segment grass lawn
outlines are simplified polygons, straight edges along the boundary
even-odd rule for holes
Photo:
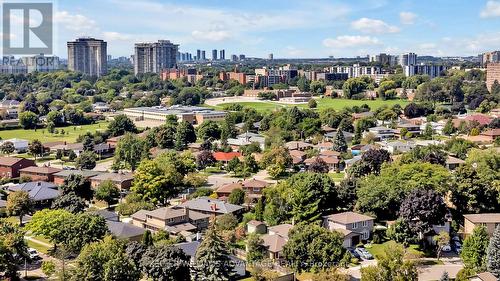
[[[335,182],[339,182],[344,179],[345,175],[345,173],[343,172],[338,172],[340,173],[335,172],[333,173],[328,173],[328,174]]]
[[[36,240],[27,240],[27,239],[25,240],[28,246],[28,247],[36,249],[36,250],[45,254],[47,254],[50,248],[45,245],[46,244],[37,243]]]
[[[408,101],[404,100],[385,100],[385,101],[377,99],[375,100],[356,100],[342,99],[322,98],[316,100],[318,105],[318,109],[332,108],[336,110],[340,110],[346,107],[360,106],[366,103],[373,110],[385,105],[390,106],[397,104],[399,104],[403,107],[409,103]],[[307,108],[307,104],[299,104],[295,105],[289,104],[282,104],[274,102],[240,102],[239,104],[244,105],[242,106],[253,108],[258,111],[267,111],[272,110],[283,107],[291,107],[296,106],[302,108]],[[230,103],[225,103],[214,107],[214,108],[218,109],[222,109],[223,105],[232,104]]]
[[[38,139],[42,142],[62,141],[75,142],[78,136],[88,132],[92,133],[98,130],[106,130],[108,122],[106,121],[102,121],[97,123],[88,125],[74,126],[63,127],[57,128],[58,132],[64,129],[66,133],[65,135],[55,134],[50,134],[46,129],[28,130],[22,129],[8,130],[4,130],[0,131],[0,138],[4,140],[7,139],[16,138],[30,140]]]
[[[380,257],[383,253],[383,249],[386,244],[391,242],[392,241],[388,241],[381,244],[374,244],[369,248],[366,249],[376,258]],[[407,249],[408,253],[409,258],[425,257],[425,253],[424,252],[420,250],[419,245],[415,245],[411,244]]]

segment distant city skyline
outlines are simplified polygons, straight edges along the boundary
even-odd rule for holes
[[[181,46],[178,51],[194,53],[198,50],[226,49],[226,58],[233,54],[245,54],[249,57],[267,58],[270,52],[276,58],[356,57],[379,53],[398,54],[411,51],[421,55],[448,56],[469,56],[500,48],[500,1],[437,0],[431,4],[420,1],[362,0],[357,2],[320,0],[314,1],[283,0],[267,1],[257,0],[249,2],[223,0],[205,1],[195,0],[173,1],[151,0],[142,1],[122,0],[90,0],[86,1],[59,1],[55,15],[56,31],[55,54],[67,59],[66,43],[82,36],[89,36],[108,41],[108,53],[114,57],[133,55],[135,42],[154,42],[163,38]]]

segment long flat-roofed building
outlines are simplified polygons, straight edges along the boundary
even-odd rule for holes
[[[227,113],[223,111],[216,111],[210,108],[191,106],[182,106],[176,105],[169,107],[163,107],[159,106],[151,107],[144,107],[128,108],[124,110],[125,115],[134,120],[139,121],[147,120],[156,121],[165,121],[168,115],[172,115],[176,116],[179,122],[182,121],[186,121],[192,124],[200,124],[207,120],[219,121],[224,119]]]

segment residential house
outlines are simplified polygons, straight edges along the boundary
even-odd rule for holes
[[[395,130],[393,129],[382,126],[377,126],[379,127],[373,127],[368,129],[368,133],[370,133],[374,135],[375,139],[379,140],[383,140],[392,139],[395,137]],[[368,134],[365,131],[364,135]]]
[[[247,226],[247,233],[250,234],[254,233],[259,234],[263,234],[267,232],[267,228],[266,224],[260,221],[255,220],[251,220],[247,223],[246,228]]]
[[[60,196],[60,192],[58,191],[57,186],[52,183],[41,181],[37,181],[35,182],[29,182],[13,185],[8,187],[8,192],[24,191],[28,193],[30,198],[35,204],[38,207],[45,207],[50,206],[53,200]]]
[[[90,180],[90,178],[95,176],[101,174],[101,172],[88,170],[63,170],[54,174],[53,173],[54,179],[54,184],[59,185],[63,185],[66,178],[73,174],[76,175],[80,175],[84,178],[88,180]]]
[[[190,210],[186,208],[163,207],[152,211],[141,210],[135,213],[131,216],[133,225],[147,229],[155,232],[161,230],[163,230],[173,235],[178,235],[182,232],[200,232],[208,227],[210,215]]]
[[[233,214],[237,214],[241,213],[244,207],[224,202],[224,201],[207,197],[197,197],[199,198],[192,199],[180,204],[175,208],[185,208],[191,211],[199,212],[205,214],[215,215],[215,216],[232,213]]]
[[[392,141],[390,142],[383,142],[382,144],[382,148],[388,151],[392,154],[399,153],[403,153],[408,152],[415,148],[416,146],[413,142],[407,141]]]
[[[5,99],[0,102],[0,111],[4,117],[3,119],[17,119],[18,117],[18,113],[20,105],[20,102],[16,100],[9,100]]]
[[[344,238],[343,246],[347,248],[356,246],[360,241],[365,241],[369,239],[371,235],[373,229],[374,223],[374,218],[370,216],[365,215],[353,212],[345,212],[324,216],[323,219],[323,226],[331,231],[337,231],[343,234]]]
[[[328,167],[329,171],[339,171],[343,169],[343,165],[341,165],[341,162],[339,158],[335,156],[326,156],[320,155],[318,156],[312,157],[305,160],[304,159],[304,164],[308,167],[313,163],[317,161],[317,157],[318,158],[324,161]]]
[[[233,159],[236,158],[242,157],[242,154],[239,152],[213,152],[213,155],[216,161],[220,162],[227,163]]]
[[[289,152],[292,158],[292,163],[295,165],[297,165],[301,163],[305,160],[306,156],[306,154],[304,151],[296,150],[291,150]]]
[[[221,199],[226,198],[230,195],[233,190],[238,189],[243,189],[241,182],[233,182],[235,183],[231,183],[225,184],[216,189],[215,193],[216,193],[218,198]]]
[[[190,242],[185,242],[172,245],[182,250],[186,255],[190,257],[190,263],[193,264],[195,263],[195,258],[197,250],[201,243],[200,241],[194,241]],[[231,265],[233,265],[234,269],[233,270],[234,274],[238,277],[242,277],[246,275],[246,266],[245,261],[242,260],[232,255],[229,255],[229,257]]]
[[[57,150],[66,151],[73,151],[78,157],[84,150],[84,148],[82,143],[67,143],[65,142],[64,144],[56,145],[52,146],[50,149],[53,153],[59,151]],[[101,143],[99,144],[95,144],[93,150],[97,155],[101,157],[102,156],[109,155],[114,152],[115,148],[115,146],[109,143]]]
[[[460,166],[460,165],[465,163],[465,161],[461,159],[448,155],[445,163],[446,167],[450,170],[454,170]]]
[[[263,190],[271,183],[269,183],[265,181],[253,179],[249,179],[242,182],[242,187],[245,192],[249,198],[257,199],[261,197]]]
[[[303,151],[309,149],[313,147],[313,145],[305,142],[299,141],[292,141],[285,143],[285,145],[284,145],[287,149],[291,151],[294,150],[299,150]]]
[[[268,257],[273,260],[281,258],[284,245],[288,242],[288,235],[289,231],[294,227],[290,224],[282,224],[274,226],[268,228],[268,233],[261,236],[262,242],[263,240],[263,245],[266,249],[268,253]]]
[[[480,135],[485,137],[486,139],[487,137],[490,142],[494,142],[496,138],[500,137],[500,128],[495,128],[497,129],[492,129],[485,131],[481,133],[480,134]]]
[[[412,134],[412,136],[417,136],[421,134],[421,129],[420,125],[416,124],[408,123],[399,123],[395,131],[395,136],[400,137],[398,138],[402,138],[406,137],[401,135],[401,131],[402,129],[406,129],[407,131],[408,132]]]
[[[93,111],[96,112],[105,112],[110,111],[110,108],[108,104],[104,102],[97,102],[93,104],[92,105]]]
[[[40,181],[53,182],[54,178],[54,174],[59,172],[62,171],[61,169],[48,166],[29,166],[31,167],[27,167],[20,170],[20,177],[28,177],[33,181]]]
[[[498,281],[499,279],[491,273],[489,272],[481,272],[483,273],[479,273],[474,276],[468,279],[471,281]]]
[[[0,141],[0,145],[4,145],[3,144],[8,142],[12,143],[14,147],[14,151],[17,153],[22,153],[28,151],[29,141],[24,139],[11,138],[13,139],[9,139]]]
[[[234,138],[229,138],[228,137],[227,142],[234,150],[238,149],[242,146],[249,145],[253,143],[254,143],[258,144],[261,150],[265,150],[265,137],[259,134],[248,132],[236,136],[238,137]]]
[[[347,143],[351,143],[354,136],[354,134],[350,132],[344,131],[342,131],[342,132]],[[324,134],[325,139],[329,141],[333,141],[336,137],[337,132],[335,131],[333,132],[331,132]],[[327,149],[332,149],[332,147],[331,147]]]
[[[121,239],[140,242],[141,241],[145,231],[145,229],[128,223],[117,221],[107,220],[106,223],[108,227],[109,232],[116,238]]]
[[[119,172],[117,173],[102,173],[97,175],[90,178],[91,185],[93,188],[97,188],[101,183],[108,180],[112,182],[118,189],[123,190],[129,190],[132,184],[133,178],[133,173],[125,173]]]
[[[3,178],[18,178],[20,175],[20,170],[27,167],[36,166],[35,161],[33,160],[23,158],[9,157],[0,157],[0,177]]]
[[[494,231],[500,224],[500,213],[482,213],[478,214],[468,214],[464,215],[464,235],[466,236],[471,235],[475,227],[480,226],[486,227],[488,233],[491,237]]]

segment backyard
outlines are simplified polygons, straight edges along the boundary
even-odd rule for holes
[[[57,134],[53,134],[49,133],[46,129],[28,130],[24,129],[4,130],[0,130],[0,138],[3,140],[15,138],[21,139],[32,140],[37,139],[42,142],[63,141],[71,142],[75,142],[78,136],[88,132],[92,133],[98,130],[106,130],[108,122],[106,121],[102,121],[97,123],[88,125],[74,126],[60,127],[56,128],[59,133]],[[64,129],[64,134],[60,133]]]

